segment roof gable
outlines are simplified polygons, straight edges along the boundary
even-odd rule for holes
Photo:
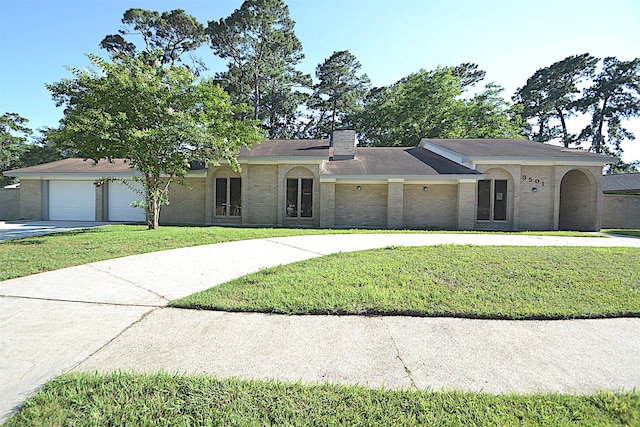
[[[448,157],[447,152],[458,155],[463,162],[494,159],[507,160],[574,160],[600,163],[604,164],[614,160],[609,156],[588,152],[581,149],[561,147],[524,139],[425,139],[421,141],[420,146],[433,150]]]

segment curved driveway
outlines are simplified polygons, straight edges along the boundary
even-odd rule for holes
[[[164,251],[99,262],[0,282],[0,423],[42,384],[67,370],[104,371],[127,369],[150,372],[162,369],[169,371],[314,382],[359,383],[374,387],[434,389],[449,388],[493,392],[551,391],[577,393],[640,387],[640,318],[556,321],[505,321],[435,318],[339,316],[293,316],[185,310],[165,308],[169,301],[263,268],[330,254],[396,245],[411,246],[450,244],[553,246],[617,246],[640,247],[640,239],[616,237],[603,238],[476,234],[366,234],[287,237],[235,242]]]

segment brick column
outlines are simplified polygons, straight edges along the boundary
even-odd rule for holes
[[[457,228],[461,230],[470,230],[474,229],[476,208],[476,199],[475,195],[476,191],[476,181],[465,181],[461,180],[458,185],[458,223]]]
[[[336,179],[323,179],[320,183],[320,228],[331,228],[335,227],[335,187]]]
[[[388,179],[388,192],[387,215],[387,228],[394,229],[398,229],[403,227],[403,204],[404,206],[403,195],[404,179]]]
[[[241,165],[240,175],[241,177],[241,224],[249,224],[249,213],[250,197],[249,168],[249,164]],[[210,193],[213,194],[213,192]]]

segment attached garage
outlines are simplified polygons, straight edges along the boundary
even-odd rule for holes
[[[96,190],[93,181],[49,181],[48,189],[49,195],[48,199],[49,203],[49,220],[63,220],[92,221],[96,221]]]
[[[108,221],[143,222],[146,220],[145,212],[143,208],[131,206],[133,202],[141,201],[143,198],[142,186],[139,182],[129,181],[126,185],[120,182],[109,182],[107,194],[108,203]]]

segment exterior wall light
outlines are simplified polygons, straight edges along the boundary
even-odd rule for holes
[[[423,186],[423,190],[424,192],[428,191],[428,187],[427,186]]]
[[[357,191],[361,191],[361,186],[359,185],[356,187]]]
[[[538,188],[537,187],[533,187],[532,190],[532,192],[536,193],[538,192]]]

